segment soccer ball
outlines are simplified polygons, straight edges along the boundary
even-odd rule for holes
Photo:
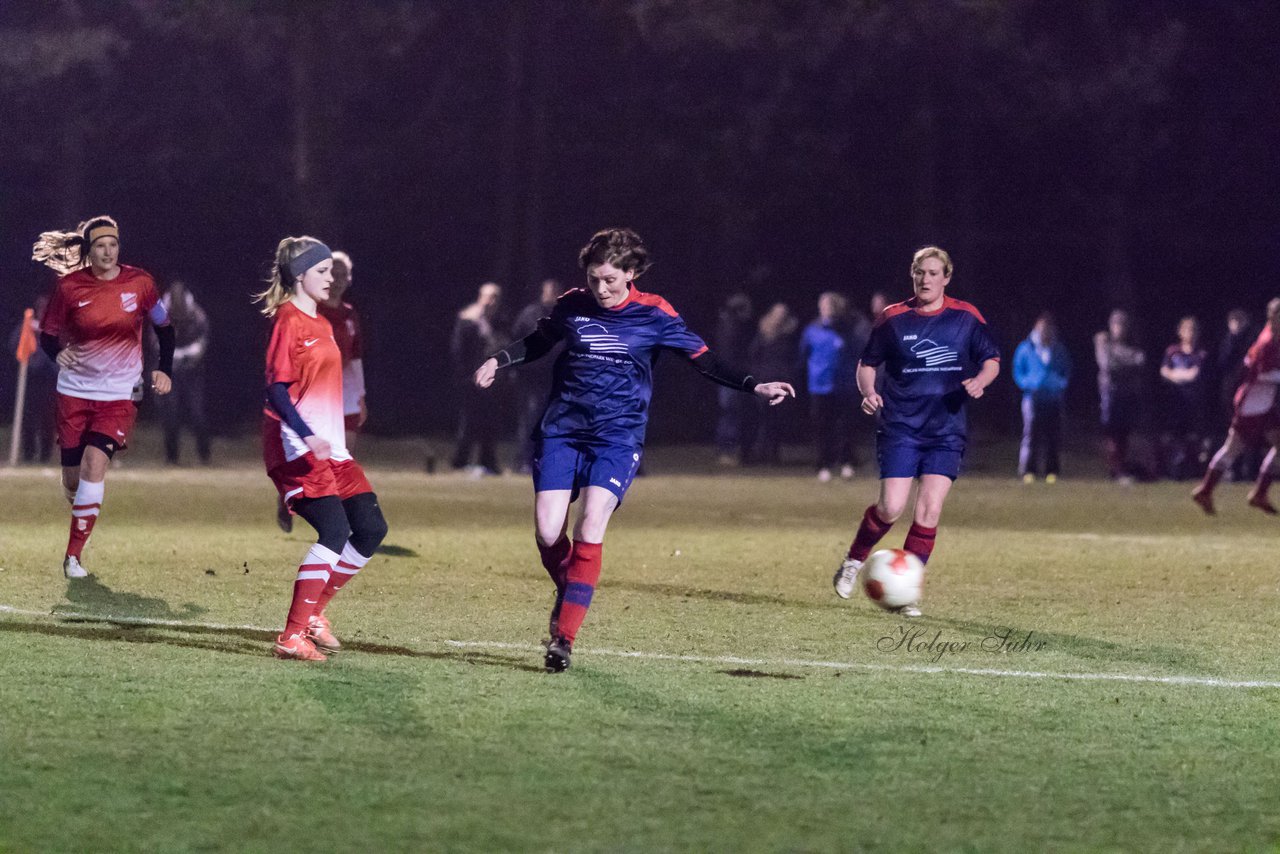
[[[884,549],[871,554],[861,570],[860,575],[864,591],[869,598],[886,610],[894,610],[905,606],[918,604],[922,596],[925,571],[924,565],[917,556],[907,551],[896,549]]]

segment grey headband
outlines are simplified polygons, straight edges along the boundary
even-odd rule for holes
[[[332,257],[330,249],[322,243],[318,243],[307,248],[303,253],[286,263],[285,269],[289,277],[288,281],[291,285],[309,269],[319,263]]]

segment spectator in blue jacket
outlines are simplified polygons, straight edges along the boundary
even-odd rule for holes
[[[1013,379],[1023,394],[1022,403],[1023,431],[1019,457],[1019,473],[1027,484],[1033,482],[1037,474],[1042,474],[1048,483],[1056,482],[1060,469],[1060,449],[1064,416],[1064,395],[1070,379],[1071,361],[1065,346],[1058,340],[1056,327],[1052,315],[1046,312],[1038,317],[1030,334],[1016,349],[1013,366]]]
[[[857,364],[867,341],[867,325],[860,315],[850,312],[846,298],[836,292],[823,292],[818,301],[819,316],[806,327],[801,338],[801,356],[807,368],[808,389],[817,442],[818,480],[825,482],[832,480],[832,469],[839,465],[841,478],[848,479],[854,476],[856,462],[854,444],[855,416],[860,410],[861,400],[856,381]]]

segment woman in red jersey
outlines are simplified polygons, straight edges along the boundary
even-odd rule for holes
[[[80,561],[102,505],[107,469],[115,451],[125,449],[137,414],[136,400],[140,400],[143,368],[141,339],[145,316],[152,319],[160,347],[158,370],[151,372],[151,386],[158,396],[170,393],[175,336],[152,276],[143,269],[119,264],[119,227],[111,217],[99,216],[82,223],[75,232],[45,232],[33,246],[33,258],[62,274],[41,321],[41,346],[57,363],[57,429],[62,461],[64,494],[72,506],[71,527],[62,569],[68,579],[88,576]]]
[[[266,401],[263,434],[264,464],[285,505],[312,525],[319,536],[299,567],[285,627],[275,642],[272,653],[279,658],[318,661],[341,647],[324,612],[329,601],[369,560],[388,530],[372,487],[346,447],[343,407],[342,356],[329,321],[319,314],[318,307],[329,295],[333,277],[332,253],[322,242],[310,237],[290,237],[279,242],[268,288],[255,299],[264,303],[263,314],[275,320],[266,358]]]
[[[1235,394],[1233,416],[1226,440],[1210,461],[1202,481],[1192,492],[1192,498],[1208,515],[1215,515],[1213,492],[1220,479],[1231,467],[1246,447],[1267,444],[1271,447],[1260,468],[1254,488],[1247,495],[1247,504],[1273,515],[1277,513],[1268,496],[1270,486],[1280,472],[1278,453],[1280,449],[1280,296],[1269,301],[1266,308],[1267,323],[1244,357],[1244,376]]]

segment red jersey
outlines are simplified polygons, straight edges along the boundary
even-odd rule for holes
[[[318,306],[319,314],[328,319],[333,329],[334,338],[342,355],[343,373],[343,406],[346,415],[360,412],[359,400],[364,396],[363,357],[363,336],[357,312],[351,304],[343,302],[333,308],[321,302]]]
[[[1245,375],[1237,390],[1234,400],[1237,413],[1242,416],[1256,416],[1270,412],[1276,403],[1277,385],[1274,379],[1264,379],[1262,375],[1280,371],[1280,340],[1275,339],[1269,324],[1263,329],[1244,357]]]
[[[266,385],[282,382],[288,384],[290,398],[302,419],[313,432],[331,444],[333,461],[339,462],[352,459],[346,447],[342,398],[342,357],[330,323],[324,317],[307,315],[292,302],[287,302],[277,312],[266,358]],[[308,453],[309,449],[295,431],[282,422],[280,434],[286,461],[291,461]],[[269,418],[281,419],[268,405],[264,411]]]
[[[73,369],[60,368],[56,390],[65,395],[100,401],[129,399],[141,379],[143,366],[142,333],[145,317],[160,300],[152,275],[139,268],[121,265],[117,276],[110,280],[98,279],[88,267],[60,278],[41,322],[42,331],[57,337],[76,349],[80,361]]]

